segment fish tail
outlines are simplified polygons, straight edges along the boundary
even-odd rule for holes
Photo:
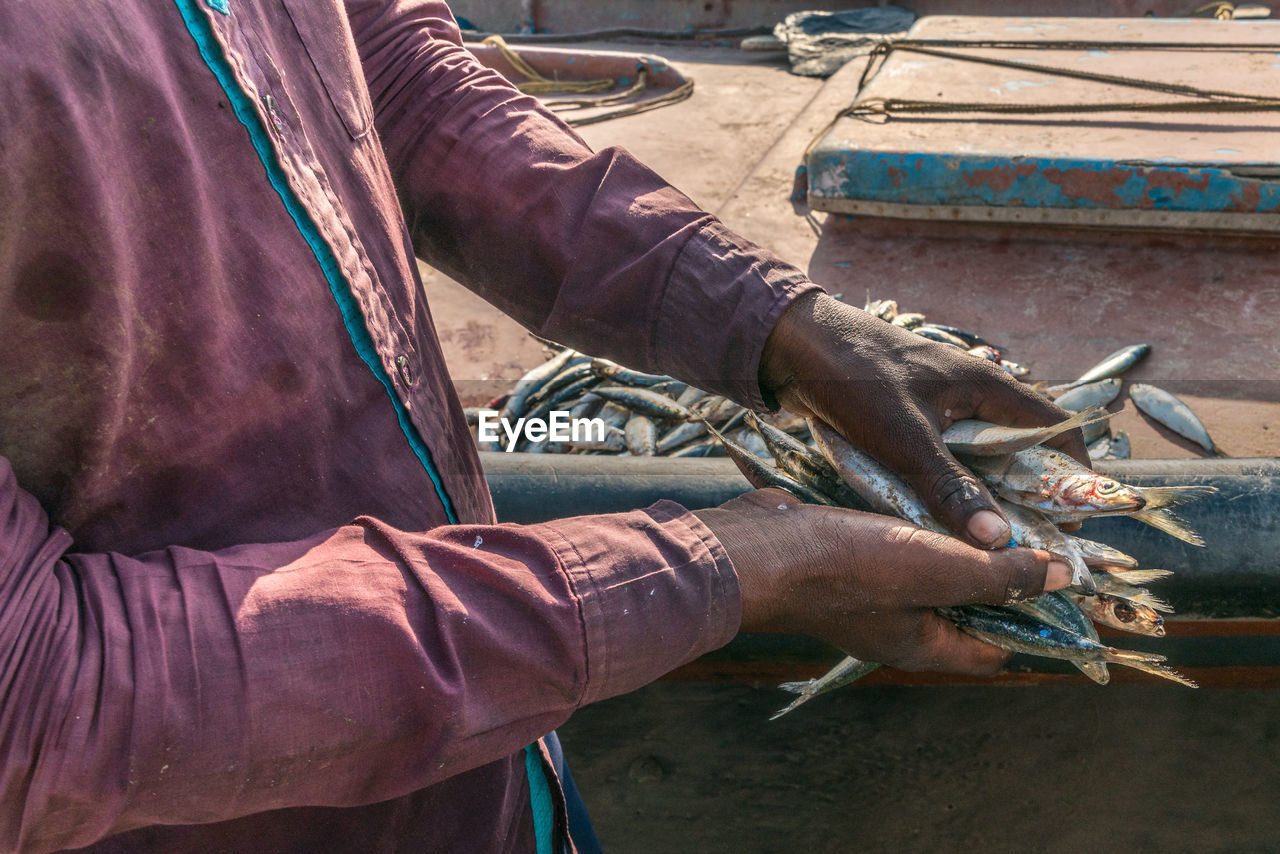
[[[1206,544],[1204,539],[1192,529],[1187,522],[1165,509],[1151,509],[1145,508],[1129,515],[1135,518],[1189,544],[1202,547]]]
[[[1137,489],[1146,500],[1145,510],[1166,509],[1182,505],[1217,492],[1218,488],[1211,486],[1169,486],[1167,487],[1147,487]]]
[[[783,683],[779,686],[782,690],[799,695],[791,703],[775,712],[769,717],[770,721],[776,720],[789,713],[819,694],[812,690],[817,680],[807,680],[809,681]]]
[[[1064,432],[1068,430],[1092,425],[1096,423],[1107,421],[1111,418],[1113,413],[1109,412],[1103,407],[1094,405],[1073,413],[1070,417],[1054,426],[1054,431]]]
[[[1173,681],[1190,688],[1199,688],[1198,683],[1162,664],[1142,661],[1127,661],[1120,662],[1141,671]]]
[[[1105,654],[1106,660],[1111,663],[1120,664],[1145,670],[1147,666],[1159,665],[1167,660],[1165,656],[1154,653],[1115,649],[1107,647]]]

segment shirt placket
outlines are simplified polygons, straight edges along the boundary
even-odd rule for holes
[[[428,457],[423,459],[450,520],[457,521],[438,468],[432,464],[425,437],[432,434],[423,416],[426,410],[421,395],[424,366],[419,351],[400,322],[351,221],[310,144],[298,110],[293,105],[278,66],[267,53],[255,48],[229,5],[226,12],[213,5],[220,0],[206,0],[217,14],[207,14],[237,84],[252,103],[268,133],[269,143],[292,192],[301,203],[338,266],[340,276],[376,356],[376,363],[388,381],[388,389],[398,402]]]

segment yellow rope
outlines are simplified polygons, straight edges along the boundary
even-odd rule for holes
[[[694,82],[691,78],[678,87],[666,93],[650,99],[633,103],[619,109],[596,115],[567,120],[568,124],[575,127],[599,122],[611,119],[645,112],[682,101],[690,97],[694,89]]]
[[[558,81],[547,78],[538,72],[506,44],[500,36],[494,35],[484,39],[483,43],[497,48],[504,58],[511,64],[514,69],[528,78],[526,82],[516,84],[516,88],[527,94],[538,94],[559,92],[572,93],[585,93],[602,91],[610,89],[616,85],[616,81],[610,78],[604,78],[587,81]]]
[[[624,92],[592,98],[568,99],[560,99],[546,102],[547,107],[555,111],[562,111],[566,110],[605,106],[622,102],[637,95],[646,88],[647,76],[647,71],[643,68],[638,73],[637,82]]]
[[[495,47],[513,68],[528,79],[524,83],[515,84],[517,89],[527,94],[563,93],[584,94],[611,89],[617,84],[616,80],[608,78],[586,81],[555,81],[543,76],[507,45],[500,36],[494,35],[484,39],[483,43]],[[577,118],[565,118],[569,126],[580,126],[644,112],[684,100],[691,96],[694,88],[694,81],[689,79],[676,88],[653,98],[628,104],[617,109]],[[609,106],[622,103],[646,90],[649,70],[642,65],[638,70],[636,83],[624,92],[595,98],[563,99],[548,102],[547,106],[556,112]]]

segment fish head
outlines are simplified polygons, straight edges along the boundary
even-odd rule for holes
[[[1146,635],[1161,637],[1165,637],[1164,620],[1156,611],[1145,605],[1118,597],[1102,595],[1100,604],[1112,618],[1115,626]]]
[[[1090,479],[1087,489],[1083,490],[1079,496],[1081,505],[1088,505],[1107,512],[1128,512],[1140,510],[1147,504],[1146,499],[1140,492],[1113,479],[1100,475]]]

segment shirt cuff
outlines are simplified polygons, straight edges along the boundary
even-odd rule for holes
[[[652,338],[658,363],[668,367],[666,371],[706,390],[722,394],[756,411],[777,408],[768,404],[759,386],[758,370],[765,343],[784,310],[798,297],[822,289],[797,268],[732,232],[717,220],[711,220],[685,243],[675,261],[661,303]],[[702,327],[706,332],[692,340],[687,330]]]
[[[582,705],[637,689],[705,653],[724,645],[737,633],[741,620],[741,599],[737,576],[723,547],[707,527],[685,508],[671,501],[661,501],[645,509],[612,517],[617,524],[602,525],[600,516],[565,519],[538,526],[557,535],[550,544],[558,554],[580,608],[585,643],[587,676]]]

